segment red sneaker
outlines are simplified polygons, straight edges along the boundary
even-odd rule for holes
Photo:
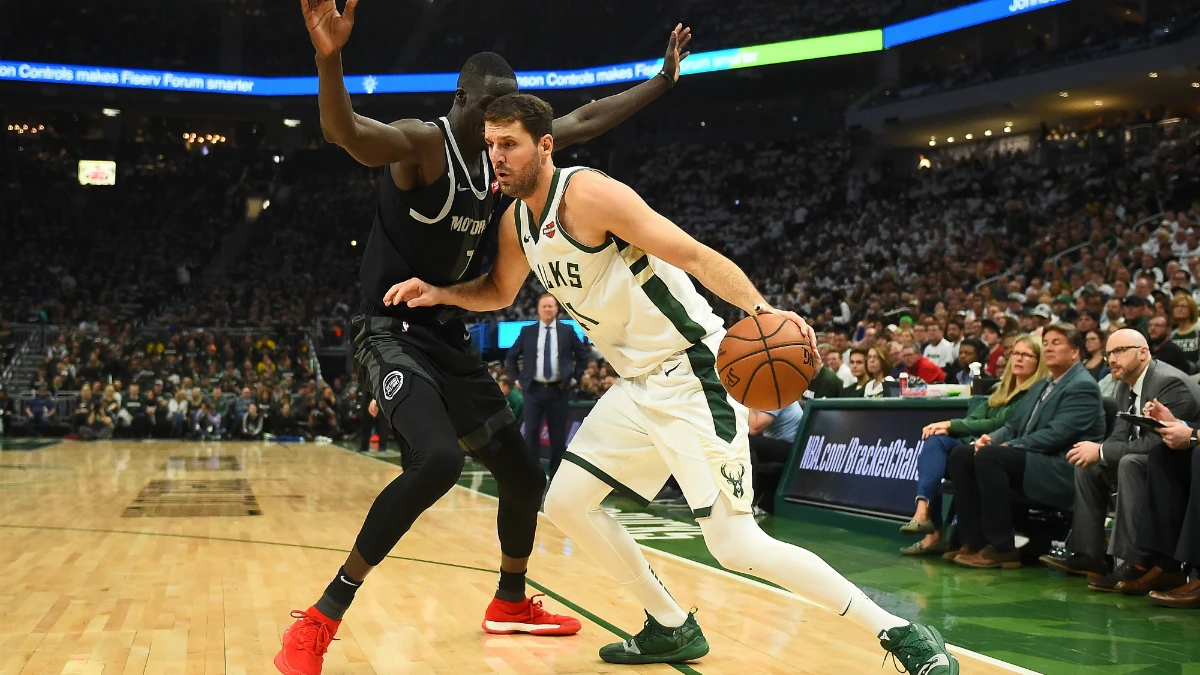
[[[483,630],[492,634],[528,633],[535,635],[560,636],[575,635],[581,628],[580,620],[572,617],[552,614],[543,609],[541,601],[535,600],[545,594],[538,594],[519,602],[510,602],[494,598],[487,609],[482,626]]]
[[[323,664],[323,658],[341,623],[330,619],[314,607],[304,612],[297,610],[291,611],[291,616],[298,619],[283,632],[281,649],[274,658],[274,663],[278,670],[285,675],[320,675]]]

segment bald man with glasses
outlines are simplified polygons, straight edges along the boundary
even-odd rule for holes
[[[1075,468],[1075,498],[1072,530],[1067,542],[1068,553],[1043,555],[1040,559],[1047,566],[1073,574],[1088,575],[1090,590],[1116,593],[1119,582],[1137,580],[1145,574],[1151,561],[1136,547],[1137,514],[1146,508],[1146,469],[1148,453],[1154,448],[1163,445],[1163,438],[1119,417],[1104,442],[1080,441],[1065,456]],[[1150,401],[1157,400],[1182,419],[1194,419],[1200,411],[1200,387],[1183,372],[1167,363],[1153,359],[1145,336],[1137,330],[1119,329],[1108,338],[1105,354],[1114,379],[1118,382],[1115,394],[1118,410],[1139,415]],[[1106,563],[1104,525],[1109,499],[1115,489],[1117,493],[1113,534],[1106,552],[1121,563],[1110,571]]]

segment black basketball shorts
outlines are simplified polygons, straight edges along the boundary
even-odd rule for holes
[[[464,324],[459,319],[442,324],[431,321],[417,323],[386,316],[358,315],[352,321],[352,337],[356,360],[364,386],[369,386],[379,404],[390,420],[395,419],[394,411],[405,402],[412,388],[409,384],[412,377],[420,377],[432,384],[439,394],[463,450],[471,453],[487,444],[493,434],[514,421],[515,417],[497,383],[491,376],[479,353],[472,345]]]

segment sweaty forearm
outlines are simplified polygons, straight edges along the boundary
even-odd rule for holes
[[[326,140],[339,145],[355,133],[355,115],[348,92],[345,86],[340,53],[329,57],[318,55],[316,59],[319,82],[318,98],[322,131]]]
[[[753,314],[755,305],[765,304],[764,299],[741,269],[727,258],[706,247],[695,264],[688,271],[696,277],[703,286],[730,304],[739,308],[748,314]]]
[[[512,304],[512,299],[506,298],[488,274],[469,281],[439,289],[438,298],[439,304],[456,306],[469,311],[481,312],[494,311],[507,307]]]

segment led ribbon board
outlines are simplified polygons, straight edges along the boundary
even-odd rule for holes
[[[1070,0],[986,0],[883,28],[884,47],[888,48],[985,23],[1068,2]]]
[[[880,29],[693,54],[680,65],[682,76],[871,52],[1062,3],[1070,0],[987,0]],[[0,80],[72,85],[82,85],[271,97],[316,95],[318,88],[318,77],[260,77],[9,61],[0,61]],[[518,71],[518,85],[525,90],[573,89],[646,80],[656,75],[662,67],[661,59],[566,71]],[[450,92],[456,89],[457,73],[429,73],[421,74],[353,75],[344,78],[349,93],[354,95]]]

